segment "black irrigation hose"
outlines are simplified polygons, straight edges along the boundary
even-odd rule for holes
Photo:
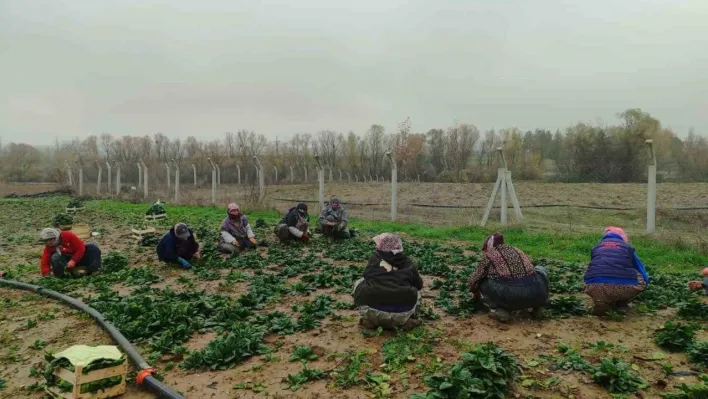
[[[137,369],[141,370],[136,381],[160,397],[170,399],[184,399],[184,397],[152,376],[152,370],[135,348],[112,323],[105,319],[101,313],[82,302],[76,299],[63,294],[34,285],[24,283],[13,280],[7,280],[0,277],[0,285],[8,286],[12,288],[20,289],[32,292],[56,299],[78,310],[80,310],[92,316],[95,320],[113,339],[123,350],[128,356]]]
[[[585,209],[626,211],[635,210],[643,210],[643,207],[614,207],[596,206],[584,205],[562,204],[539,204],[535,205],[526,205],[521,208],[543,208],[564,207]],[[405,205],[413,207],[451,209],[483,209],[487,206],[475,205],[470,206],[460,205],[447,205],[421,204],[414,203]],[[658,210],[688,211],[695,210],[708,210],[708,206],[696,206],[688,207],[662,208],[658,208]],[[363,206],[390,206],[390,203],[366,203],[340,202],[344,205]],[[272,199],[276,201],[288,202],[319,203],[319,201],[313,200],[284,199],[279,198]],[[497,209],[501,207],[495,205],[494,208]]]

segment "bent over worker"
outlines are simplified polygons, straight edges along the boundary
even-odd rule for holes
[[[483,245],[484,258],[480,260],[477,268],[470,277],[469,284],[475,298],[481,297],[490,310],[490,317],[502,322],[507,322],[511,320],[511,312],[526,309],[532,309],[534,318],[540,318],[542,314],[542,307],[547,304],[549,297],[549,289],[546,271],[543,267],[535,267],[525,253],[519,249],[505,244],[503,234],[496,233],[487,239]]]
[[[97,245],[92,243],[86,244],[80,238],[70,231],[62,231],[52,228],[45,228],[40,234],[40,239],[45,245],[40,262],[42,276],[48,276],[53,273],[56,277],[64,277],[67,272],[72,276],[77,277],[95,273],[101,269],[101,252]]]
[[[169,232],[162,237],[156,249],[159,260],[169,263],[178,263],[182,268],[187,269],[191,268],[191,263],[192,259],[200,259],[199,245],[193,232],[185,223],[177,223]]]

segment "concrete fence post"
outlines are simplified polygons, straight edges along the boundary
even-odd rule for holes
[[[109,162],[107,161],[106,160],[107,174],[107,194],[109,195],[111,194],[112,184],[112,168]]]
[[[341,183],[342,179],[342,173],[341,169],[338,169],[339,173],[339,180]]]
[[[144,175],[143,180],[143,184],[144,198],[147,200],[149,196],[148,173],[148,168],[145,162],[143,162],[143,173]]]
[[[221,178],[220,167],[217,163],[216,165],[217,175],[217,185],[221,186]]]
[[[236,165],[237,169],[237,184],[240,185],[241,185],[241,170],[239,165],[238,164]]]
[[[649,152],[648,178],[647,197],[647,233],[651,234],[655,232],[656,204],[656,183],[657,167],[655,151],[653,144],[653,140],[646,140],[647,148]]]
[[[351,184],[351,177],[349,172],[346,172],[346,173],[348,177],[348,183]]]
[[[397,215],[397,168],[396,159],[394,155],[391,151],[387,151],[386,155],[389,159],[391,163],[391,220],[395,222]]]
[[[120,163],[116,163],[116,186],[115,188],[116,192],[116,196],[120,196],[121,188],[121,167]]]
[[[211,173],[211,201],[212,205],[216,205],[216,197],[217,175],[217,171],[216,166],[211,159],[212,158],[207,158],[207,159],[211,165],[212,168]]]
[[[263,202],[265,195],[265,188],[264,173],[262,165],[258,157],[257,156],[253,156],[254,164],[255,162],[258,173],[259,195],[259,202]]]
[[[67,163],[66,166],[69,187],[73,187],[73,184],[72,169],[69,163]]]
[[[318,179],[319,185],[318,200],[319,198],[320,209],[324,209],[324,198],[325,182],[325,178],[324,169],[321,163],[318,155],[315,155],[315,159],[317,163]]]
[[[174,201],[177,205],[178,204],[180,199],[180,171],[179,166],[175,159],[171,160],[174,166],[175,172],[175,179],[174,186],[175,190],[174,195]]]
[[[197,175],[196,166],[193,164],[191,164],[193,171],[193,186],[196,187],[197,187]]]
[[[355,174],[355,182],[358,183],[358,175]]]
[[[290,176],[291,184],[294,184],[294,171],[292,166],[289,166],[290,172]]]
[[[78,165],[78,182],[79,196],[82,196],[83,194],[83,167],[82,163],[79,162]]]
[[[138,190],[141,189],[142,185],[143,174],[142,171],[142,167],[139,161],[136,163],[138,170],[138,184],[137,188]]]
[[[97,177],[97,187],[96,191],[97,195],[100,195],[101,182],[102,176],[102,168],[99,161],[97,161],[98,174]]]
[[[304,175],[304,181],[307,182],[308,180],[308,171],[306,165],[303,165]]]
[[[275,174],[275,184],[279,183],[278,182],[278,170],[276,166],[274,164],[273,166]]]
[[[498,169],[498,175],[491,195],[489,200],[483,217],[480,223],[481,226],[485,226],[488,220],[493,204],[498,192],[500,192],[501,200],[500,221],[503,226],[507,225],[508,221],[507,214],[508,210],[507,205],[507,190],[512,202],[517,222],[523,222],[523,217],[518,199],[516,195],[511,177],[511,173],[507,168],[507,163],[502,149],[500,146],[497,150],[500,161],[500,166]]]
[[[166,170],[166,177],[168,191],[171,187],[171,178],[170,167],[168,162],[166,162],[164,163]]]

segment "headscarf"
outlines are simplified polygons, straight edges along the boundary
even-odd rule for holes
[[[620,237],[626,243],[628,243],[628,237],[623,229],[619,227],[611,226],[607,226],[604,232],[606,235],[609,234],[614,234]]]
[[[708,268],[704,268],[702,271],[702,275],[705,277],[708,277]]]
[[[304,216],[307,215],[308,211],[308,207],[307,204],[303,203],[298,203],[296,207],[297,210],[299,214]]]
[[[231,216],[239,216],[240,214],[240,206],[235,203],[229,203],[227,207],[227,214]]]
[[[483,247],[483,251],[485,252],[497,247],[498,246],[504,244],[504,238],[503,234],[499,233],[494,233],[493,235],[489,236],[487,240],[484,242]]]
[[[334,202],[335,203],[338,205],[338,208],[341,207],[341,202],[339,197],[335,195],[332,195],[329,201],[330,208]]]
[[[61,231],[59,229],[51,228],[44,228],[40,234],[40,240],[45,242],[52,239],[55,240],[55,245],[58,246],[60,239],[60,235]]]
[[[390,233],[383,233],[373,237],[373,240],[377,250],[381,252],[387,252],[391,253],[395,255],[403,252],[402,240],[398,235]]]

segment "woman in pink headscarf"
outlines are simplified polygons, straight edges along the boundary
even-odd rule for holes
[[[239,205],[232,203],[227,206],[227,217],[222,221],[221,228],[221,237],[220,250],[225,253],[232,254],[247,248],[255,247],[257,243],[255,236],[249,224],[248,217],[240,212]]]
[[[593,299],[594,307],[593,314],[598,315],[603,315],[610,310],[626,311],[629,302],[646,288],[649,283],[649,277],[640,259],[637,255],[633,247],[629,244],[627,235],[622,228],[611,226],[605,229],[604,235],[598,244],[592,249],[590,261],[584,277],[585,286],[584,292]]]
[[[359,308],[361,317],[360,322],[363,327],[373,329],[380,327],[391,329],[395,328],[410,329],[421,324],[420,320],[414,318],[420,299],[420,291],[423,287],[423,282],[414,264],[403,252],[402,242],[399,236],[391,233],[383,233],[373,238],[376,248],[370,259],[362,278],[355,282],[353,295],[356,304]]]

